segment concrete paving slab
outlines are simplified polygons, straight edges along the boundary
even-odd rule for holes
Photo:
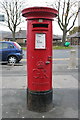
[[[2,89],[0,87],[0,120],[2,117]]]
[[[26,76],[26,65],[25,64],[22,66],[11,66],[3,65],[2,68],[2,75],[1,73],[2,77],[5,76]]]
[[[76,88],[78,89],[78,80],[76,79],[71,75],[53,75],[53,87],[56,88],[73,88],[71,89]]]
[[[26,85],[27,87],[26,81],[26,77],[22,76],[22,77],[17,76],[13,77],[3,77],[3,81],[2,100],[3,98],[2,105],[2,112],[3,118],[44,118],[42,117],[47,118],[78,118],[78,80],[73,77],[74,76],[68,75],[54,75],[53,78],[53,109],[48,112],[40,113],[35,112],[27,110],[27,100]]]
[[[76,79],[71,75],[53,75],[53,76],[52,86],[55,88],[77,88],[78,90],[78,80]],[[23,89],[27,88],[27,80],[26,76],[11,76],[13,77],[5,76],[7,77],[2,77],[2,88],[14,88],[18,89],[25,88]]]
[[[7,77],[2,77],[2,86],[3,90],[5,88],[13,88],[20,89],[25,88],[23,89],[27,88],[27,83],[26,76],[11,76],[13,77],[5,76]]]
[[[3,86],[2,95],[2,103],[0,106],[2,106],[2,114],[3,118],[78,118],[78,70],[76,69],[72,69],[74,70],[67,69],[67,65],[58,65],[60,64],[53,65],[53,101],[53,109],[47,112],[41,113],[34,112],[27,109],[27,98],[26,89],[27,85],[26,74],[26,64],[22,65],[24,66],[8,66],[8,67],[4,65],[2,69],[3,69],[2,74],[0,73],[2,80],[2,88]],[[1,79],[0,81],[1,83]]]
[[[62,88],[63,89],[59,88],[54,88],[53,91],[53,109],[48,112],[39,113],[31,111],[30,112],[27,108],[27,102],[25,101],[27,101],[26,97],[27,99],[26,89],[3,89],[3,93],[2,100],[3,98],[2,107],[2,114],[3,118],[44,118],[42,117],[47,118],[78,118],[78,93],[77,89],[72,89],[68,88],[70,89]]]

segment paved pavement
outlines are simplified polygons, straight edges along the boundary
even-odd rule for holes
[[[56,50],[56,53],[54,54],[53,65],[53,77],[52,81],[53,91],[53,109],[47,112],[40,113],[32,111],[29,111],[27,108],[27,95],[26,91],[27,87],[27,80],[26,67],[26,63],[25,58],[22,60],[20,64],[16,64],[15,66],[8,66],[5,64],[0,66],[0,111],[3,111],[1,112],[0,113],[0,117],[2,112],[2,118],[78,118],[78,84],[80,83],[78,79],[79,78],[78,73],[79,72],[76,66],[76,69],[69,69],[69,51],[63,51],[62,49],[63,52]],[[77,62],[77,66],[80,67],[80,62],[75,61]],[[59,54],[60,52],[60,56],[58,56]],[[2,89],[1,91],[1,87],[2,85]],[[62,59],[61,57],[62,54]],[[67,56],[66,58],[64,57]],[[57,56],[59,57],[56,57]]]
[[[29,111],[27,108],[27,95],[26,91],[27,81],[26,67],[26,63],[22,61],[21,64],[21,65],[16,66],[12,66],[2,65],[2,101],[2,105],[1,103],[2,109],[2,117],[5,118],[78,118],[78,69],[68,69],[68,65],[66,64],[53,64],[53,100],[53,109],[47,112],[40,113],[32,111]]]

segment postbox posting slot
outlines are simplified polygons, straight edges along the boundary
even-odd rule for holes
[[[46,49],[46,34],[44,33],[36,33],[35,36],[35,49]]]
[[[48,24],[33,24],[33,28],[40,27],[48,28]]]

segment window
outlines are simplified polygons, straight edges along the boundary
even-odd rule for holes
[[[4,21],[5,17],[4,19],[4,15],[0,15],[0,21]]]
[[[0,49],[2,49],[2,43],[0,43]]]
[[[15,47],[11,44],[10,43],[10,48],[14,48]]]
[[[8,48],[8,44],[6,43],[2,43],[2,49],[7,49]]]
[[[21,47],[18,43],[14,42],[14,45],[19,49],[21,49]]]

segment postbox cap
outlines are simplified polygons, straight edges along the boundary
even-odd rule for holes
[[[28,7],[30,8],[26,8],[22,10],[22,16],[27,18],[28,19],[41,18],[47,19],[51,19],[57,16],[58,12],[57,10],[52,8],[46,7]]]

